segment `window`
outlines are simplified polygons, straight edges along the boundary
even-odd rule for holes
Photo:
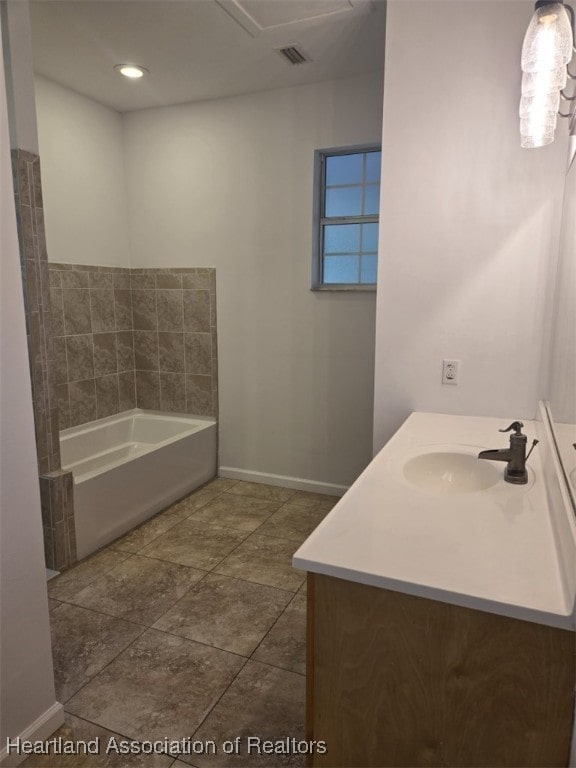
[[[381,152],[380,147],[370,146],[315,151],[315,217],[313,275],[312,288],[317,289],[369,289],[375,287],[377,280],[377,263]]]

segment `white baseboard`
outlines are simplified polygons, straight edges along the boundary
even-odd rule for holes
[[[60,726],[64,724],[64,708],[61,703],[56,702],[22,732],[16,736],[10,736],[11,742],[17,738],[21,741],[43,741],[49,738]],[[3,768],[14,768],[24,761],[30,755],[13,752],[9,755],[6,744],[0,751],[0,765]]]
[[[260,472],[231,467],[220,467],[217,476],[227,478],[284,487],[299,490],[337,496],[341,496],[348,490],[348,486],[340,485],[329,483]]]

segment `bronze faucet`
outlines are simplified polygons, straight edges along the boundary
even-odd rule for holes
[[[510,444],[508,449],[483,450],[478,455],[478,459],[484,459],[507,462],[507,466],[505,470],[504,477],[506,482],[517,484],[527,484],[528,478],[526,467],[526,462],[533,448],[539,442],[534,439],[530,453],[526,454],[527,438],[521,431],[524,426],[523,422],[515,421],[508,428],[498,430],[503,433],[514,430],[514,432],[510,437]]]

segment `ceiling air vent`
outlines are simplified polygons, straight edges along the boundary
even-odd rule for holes
[[[281,48],[275,50],[292,65],[297,65],[310,62],[311,60],[303,51],[296,46],[289,46]]]

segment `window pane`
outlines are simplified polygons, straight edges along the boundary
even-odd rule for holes
[[[324,253],[357,253],[360,248],[359,242],[360,232],[360,224],[345,224],[343,225],[326,225],[324,228]],[[371,251],[376,249],[367,249]]]
[[[358,284],[358,255],[348,255],[346,256],[326,256],[324,260],[323,268],[323,282],[329,284],[351,283]]]
[[[341,187],[341,188],[326,189],[325,213],[325,217],[353,216],[361,214],[362,204],[362,187]]]
[[[380,190],[379,185],[370,185],[365,187],[365,200],[363,213],[366,215],[374,215],[379,213],[379,204]]]
[[[381,160],[381,152],[372,152],[366,154],[366,182],[380,182]]]
[[[377,252],[378,248],[378,223],[362,224],[362,252]]]
[[[337,150],[323,153],[323,173],[317,178],[321,183],[321,189],[315,188],[320,195],[320,221],[316,221],[316,236],[320,241],[320,251],[321,269],[320,284],[336,288],[344,288],[348,286],[374,286],[377,281],[377,263],[381,151],[359,148],[339,155]]]
[[[377,256],[371,254],[361,256],[361,275],[360,282],[366,284],[375,284],[377,281]]]
[[[349,184],[362,183],[363,161],[363,154],[351,154],[349,155],[340,155],[330,156],[326,158],[326,185],[344,185]]]

